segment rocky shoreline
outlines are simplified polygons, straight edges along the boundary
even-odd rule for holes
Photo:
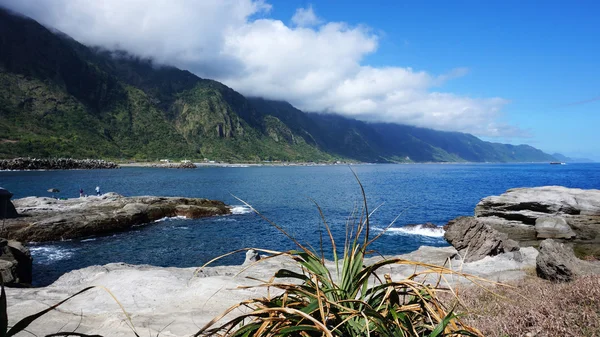
[[[0,160],[0,170],[63,170],[86,169],[115,169],[119,168],[119,165],[113,162],[95,159],[85,159],[81,160],[69,158],[50,158],[46,159],[30,158],[15,158],[13,159],[4,159]]]
[[[518,261],[521,257],[524,247],[536,247],[540,252],[536,262],[536,271],[538,276],[545,279],[562,282],[574,280],[578,276],[600,274],[600,208],[600,190],[587,190],[554,186],[510,189],[502,195],[483,198],[476,206],[474,216],[460,217],[449,222],[445,227],[445,239],[457,249],[459,255],[467,262],[477,261],[489,256],[508,255]]]
[[[9,323],[14,324],[18,319],[42,310],[79,290],[91,285],[103,285],[111,291],[131,316],[134,326],[150,336],[190,336],[206,323],[223,312],[228,307],[243,300],[267,295],[267,288],[243,288],[257,284],[256,279],[267,279],[281,268],[301,272],[291,259],[281,256],[256,263],[250,267],[242,265],[207,267],[198,272],[196,268],[180,268],[114,263],[101,266],[93,266],[67,273],[51,285],[43,288],[22,289],[12,288],[7,289]],[[60,307],[37,320],[28,330],[38,335],[61,329],[71,331],[77,327],[77,333],[98,334],[108,336],[132,336],[131,330],[124,322],[124,314],[108,293],[100,289],[95,289],[72,299]],[[523,269],[532,268],[535,262],[535,249],[531,248],[530,254],[520,263],[499,256],[472,263],[454,263],[453,268],[495,280],[504,281],[525,276]],[[440,248],[422,247],[417,251],[396,257],[440,265],[457,252],[451,247]],[[385,269],[392,279],[401,280],[416,271],[413,265],[395,265]],[[369,264],[379,261],[382,257],[374,257],[365,261]],[[326,261],[328,268],[335,274],[333,261]],[[457,280],[452,280],[452,287],[458,286]]]
[[[474,216],[457,218],[449,223],[446,227],[479,228],[489,228],[500,233],[504,236],[504,245],[515,245],[507,240],[511,240],[522,246],[529,246],[538,247],[543,240],[549,239],[568,244],[582,257],[588,256],[600,259],[600,190],[587,190],[557,186],[544,186],[540,187],[511,189],[498,196],[491,196],[483,198],[477,205],[474,212]],[[467,233],[462,229],[458,236],[464,238]]]
[[[572,189],[554,186],[532,188],[512,189],[501,195],[483,198],[477,206],[474,216],[456,218],[445,226],[445,238],[453,247],[434,248],[422,246],[417,251],[395,257],[438,265],[444,264],[457,271],[493,281],[504,282],[532,277],[533,270],[541,277],[556,282],[570,281],[581,275],[600,275],[600,263],[591,255],[589,261],[580,260],[574,255],[573,246],[598,247],[600,238],[600,191]],[[126,309],[136,327],[142,327],[153,335],[184,336],[192,334],[202,325],[221,313],[229,306],[252,297],[267,296],[267,289],[245,288],[255,283],[252,279],[266,279],[282,268],[299,271],[296,265],[282,256],[261,261],[246,269],[250,263],[258,259],[258,254],[249,252],[245,265],[208,267],[199,272],[194,268],[171,268],[129,265],[118,263],[90,267],[69,272],[48,287],[28,289],[7,288],[9,321],[13,324],[19,319],[44,309],[79,290],[92,285],[102,285],[111,290]],[[44,233],[48,223],[51,232],[64,225],[68,214],[78,217],[76,210],[86,203],[88,211],[93,204],[100,205],[105,201],[112,205],[105,210],[113,216],[126,216],[127,221],[165,215],[163,209],[169,209],[168,215],[206,216],[205,208],[180,198],[140,197],[124,202],[123,196],[108,194],[101,197],[74,199],[70,202],[44,198],[27,198],[15,200],[16,211],[35,217],[45,212],[62,210],[63,214],[54,217],[40,216],[39,223],[30,226]],[[40,334],[69,326],[87,334],[100,333],[113,336],[130,336],[132,331],[124,322],[124,314],[109,295],[95,289],[69,301],[58,311],[51,311],[28,329]],[[413,265],[392,265],[385,271],[395,280],[403,278],[417,271]],[[208,207],[226,214],[229,208],[220,202],[198,199],[209,203]],[[454,287],[470,283],[465,278],[453,277],[449,286]],[[13,236],[28,227],[12,227]],[[367,264],[375,263],[383,257],[374,257],[367,260]],[[333,262],[327,261],[327,267],[335,271]],[[39,235],[37,230],[32,230],[29,237]],[[87,225],[98,223],[92,219]]]
[[[24,242],[38,242],[62,240],[92,236],[127,230],[133,226],[151,222],[165,217],[182,216],[189,218],[197,218],[230,214],[230,208],[220,201],[197,198],[143,196],[133,197],[125,197],[115,193],[107,193],[100,196],[91,196],[61,200],[44,197],[30,197],[19,199],[13,201],[18,217],[6,220],[3,237]]]

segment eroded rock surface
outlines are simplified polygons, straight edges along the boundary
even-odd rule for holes
[[[281,256],[262,260],[242,272],[247,266],[226,266],[208,267],[200,271],[195,268],[169,268],[120,264],[110,264],[102,266],[93,266],[67,273],[50,286],[30,289],[7,289],[9,325],[13,325],[20,319],[44,309],[90,285],[106,286],[112,292],[130,316],[140,336],[191,336],[205,324],[222,313],[229,307],[246,299],[267,296],[267,288],[246,288],[257,283],[256,279],[268,280],[280,268],[301,272],[297,265],[288,258]],[[60,331],[74,331],[85,334],[99,334],[105,336],[133,336],[122,310],[110,295],[100,288],[96,288],[72,299],[28,326],[27,330],[39,336]],[[522,269],[534,266],[535,257],[529,255],[521,264],[502,255],[489,257],[474,263],[453,263],[452,268],[476,274],[487,279],[505,281],[510,278],[525,277]],[[456,252],[452,247],[422,247],[417,251],[396,257],[404,259],[440,265]],[[415,265],[392,265],[379,271],[391,275],[392,280],[400,280],[415,272]],[[453,288],[460,282],[469,282],[457,277],[448,277],[440,282],[450,282]],[[382,257],[374,257],[366,260],[365,264],[373,264]],[[334,276],[335,268],[331,261],[325,261]],[[433,275],[429,282],[435,284],[440,280]],[[239,315],[242,311],[236,310],[232,314]],[[534,248],[532,254],[537,254]]]
[[[600,215],[600,190],[590,190],[570,188],[559,186],[542,186],[544,187],[524,188],[517,188],[511,189],[499,196],[490,196],[481,200],[476,207],[475,214],[478,217],[489,216],[495,215],[510,220],[518,220],[527,223],[533,224],[538,217],[545,214],[588,215]]]
[[[14,205],[21,216],[15,219],[7,219],[4,236],[15,240],[40,242],[75,238],[126,230],[133,226],[150,222],[164,217],[183,216],[194,218],[229,214],[231,209],[222,202],[199,198],[142,196],[136,197],[125,197],[115,193],[109,193],[99,196],[91,196],[63,200],[41,197],[30,197],[14,200]]]
[[[458,252],[465,262],[470,262],[479,260],[487,256],[493,256],[504,253],[515,252],[519,250],[519,245],[516,241],[509,239],[507,233],[502,233],[495,230],[483,221],[473,217],[460,217],[448,223],[445,227],[445,232],[444,237]]]
[[[600,190],[589,190],[569,188],[558,186],[545,186],[530,188],[519,188],[511,189],[501,195],[483,198],[477,205],[475,209],[475,216],[470,218],[485,224],[497,231],[506,234],[508,238],[517,241],[521,247],[530,246],[537,247],[542,240],[549,238],[572,244],[578,256],[593,256],[600,259]]]
[[[32,278],[32,258],[29,249],[22,245],[20,242],[12,240],[0,239],[0,274],[5,285],[10,286],[27,286],[31,284]]]
[[[570,239],[576,236],[575,232],[571,228],[563,217],[557,216],[543,216],[536,219],[535,225],[535,229],[537,234],[537,238],[540,239],[556,238],[557,239]]]
[[[539,249],[539,254],[536,260],[536,271],[539,277],[557,282],[566,282],[571,281],[578,276],[590,274],[600,274],[600,263],[580,260],[575,256],[572,248],[563,243],[558,242],[551,239],[548,239],[541,242]]]

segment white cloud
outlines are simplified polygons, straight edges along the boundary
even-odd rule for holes
[[[298,8],[292,18],[292,23],[298,26],[313,26],[317,25],[322,22],[316,15],[313,9],[311,4],[308,8]]]
[[[363,64],[366,55],[377,52],[379,36],[367,27],[350,25],[339,22],[322,22],[311,7],[298,9],[292,19],[293,27],[269,17],[271,5],[262,0],[155,0],[108,0],[102,1],[64,0],[43,1],[31,0],[0,0],[0,4],[30,16],[46,25],[55,27],[86,44],[123,49],[140,56],[154,58],[157,62],[174,65],[191,71],[200,76],[219,80],[246,95],[285,100],[306,111],[334,112],[364,120],[394,122],[446,130],[467,132],[488,136],[513,136],[521,131],[500,122],[500,111],[507,101],[501,98],[472,98],[438,91],[445,82],[467,74],[467,68],[450,69],[447,73],[436,75],[399,66],[375,67]]]

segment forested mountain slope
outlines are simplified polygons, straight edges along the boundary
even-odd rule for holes
[[[200,78],[190,72],[172,67],[154,65],[150,60],[139,59],[121,51],[109,51],[85,46],[59,32],[52,31],[32,20],[0,9],[0,158],[23,156],[48,157],[65,156],[78,158],[93,157],[116,159],[136,159],[183,158],[199,160],[204,158],[229,161],[330,161],[339,159],[372,162],[523,161],[552,161],[553,157],[527,145],[515,146],[485,142],[469,134],[445,132],[393,124],[372,124],[337,116],[302,112],[286,102],[245,97],[219,82]]]

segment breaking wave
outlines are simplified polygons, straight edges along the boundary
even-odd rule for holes
[[[29,249],[33,258],[38,261],[44,264],[48,264],[57,261],[66,259],[71,257],[74,253],[74,249],[61,248],[54,246],[30,246]]]
[[[172,220],[187,220],[188,218],[184,216],[175,216],[173,217],[165,217],[158,219],[154,221],[155,223],[160,222],[162,222]]]
[[[431,237],[443,237],[445,232],[442,227],[433,228],[421,225],[412,226],[393,228],[389,228],[387,233],[391,234],[400,235],[417,235]]]
[[[244,214],[252,213],[252,209],[250,207],[242,205],[232,205],[231,208],[231,214],[237,215]]]

